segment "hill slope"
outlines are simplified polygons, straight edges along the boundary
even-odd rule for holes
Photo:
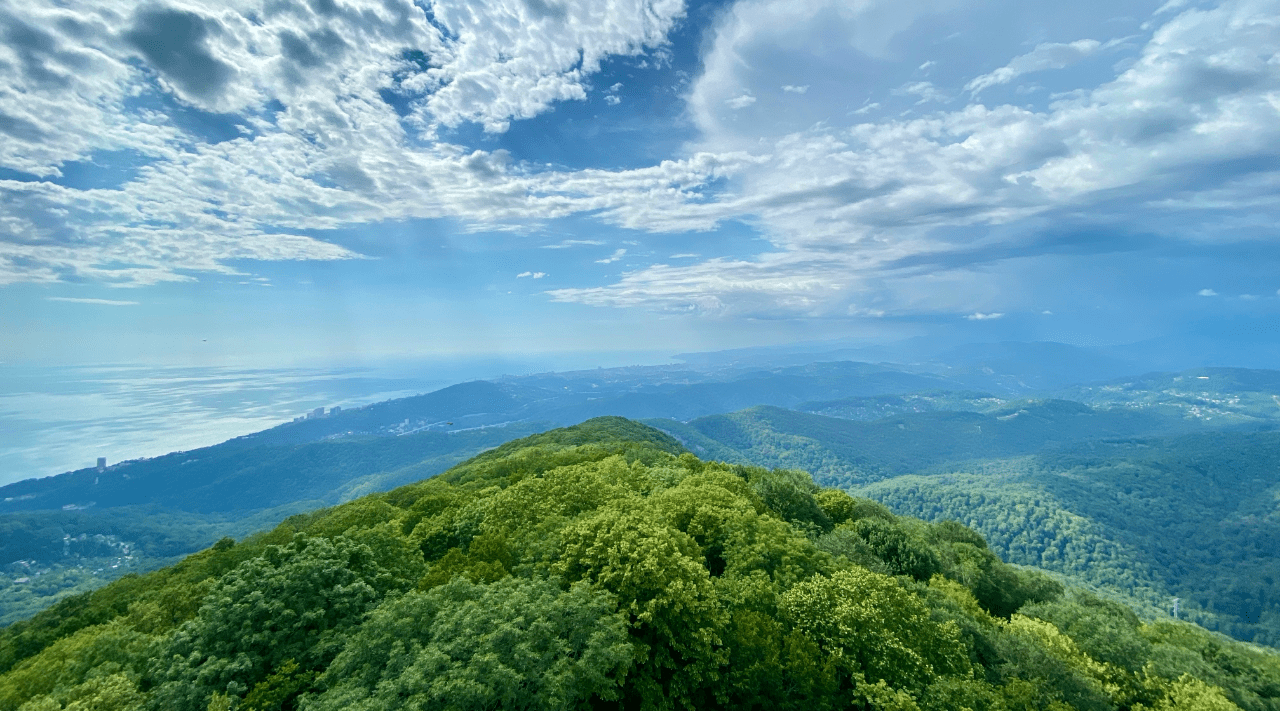
[[[240,544],[227,539],[171,568],[121,580],[0,631],[0,711],[73,708],[202,711],[209,709],[683,708],[874,709],[1280,709],[1280,657],[1220,638],[1183,622],[1144,623],[1124,607],[1080,593],[1067,594],[1044,576],[1010,567],[988,551],[981,537],[960,525],[895,517],[879,504],[815,485],[804,473],[702,462],[664,434],[620,418],[604,418],[504,445],[433,479],[290,520]]]
[[[726,460],[806,469],[826,485],[855,485],[961,461],[1033,453],[1082,441],[1201,430],[1200,424],[1156,413],[1126,409],[1096,410],[1076,402],[1049,400],[1006,403],[987,412],[941,411],[909,412],[870,422],[848,420],[772,407],[758,407],[734,413],[700,418],[687,423],[654,420],[650,423],[685,440],[693,451]]]
[[[1039,566],[1138,600],[1154,609],[1166,609],[1172,596],[1182,597],[1184,610],[1206,625],[1246,640],[1280,645],[1280,598],[1275,594],[1280,564],[1280,432],[1198,432],[1169,438],[1142,435],[1180,429],[1201,429],[1194,420],[1150,410],[1092,409],[1078,403],[1050,401],[1030,404],[1008,404],[991,412],[914,412],[872,422],[856,422],[764,407],[682,423],[652,421],[700,454],[735,462],[809,469],[821,484],[840,487],[888,503],[895,511],[932,520],[957,518],[984,534],[1002,556],[1016,563]]]

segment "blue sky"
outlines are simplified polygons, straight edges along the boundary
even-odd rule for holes
[[[184,364],[342,362],[420,355],[626,351],[656,354],[828,338],[893,339],[944,331],[976,340],[1043,339],[1106,345],[1159,337],[1271,333],[1280,314],[1280,0],[1037,3],[893,0],[685,2],[678,0],[494,0],[481,3],[396,0],[198,0],[33,2],[0,6],[0,333],[0,361],[27,363],[151,362]]]

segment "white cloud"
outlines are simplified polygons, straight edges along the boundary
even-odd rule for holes
[[[937,61],[930,60],[923,63],[918,67],[918,71],[926,71],[937,65]]]
[[[1005,314],[997,312],[984,313],[980,312],[975,312],[964,316],[968,320],[994,320],[1002,318]]]
[[[1197,295],[1203,297],[1213,297],[1218,296],[1218,293],[1212,289],[1206,288],[1197,292]]]
[[[517,278],[521,278],[530,277],[534,279],[539,279],[543,278],[548,275],[544,272],[538,272],[526,271],[517,275]]]
[[[0,46],[0,63],[10,68],[0,80],[0,115],[6,136],[0,143],[0,167],[55,179],[69,161],[88,161],[103,151],[119,151],[145,165],[116,189],[79,190],[46,183],[0,180],[0,284],[75,278],[136,285],[192,279],[199,272],[234,273],[225,262],[237,259],[349,259],[360,255],[300,232],[428,216],[454,216],[469,228],[506,228],[572,213],[576,199],[539,189],[544,182],[514,172],[504,152],[469,151],[437,141],[438,129],[474,120],[490,131],[505,130],[510,120],[534,116],[559,101],[585,98],[585,83],[608,55],[633,55],[662,46],[666,33],[684,13],[682,0],[618,0],[604,10],[589,0],[496,0],[480,4],[443,0],[431,3],[431,17],[414,0],[364,0],[284,4],[266,0],[188,0],[168,5],[86,0],[72,10],[53,0],[11,4],[0,19],[10,39]],[[216,138],[178,124],[173,103],[204,115]],[[555,192],[556,175],[545,182]]]
[[[756,103],[756,97],[750,94],[743,94],[733,98],[725,100],[725,104],[735,110],[741,109]]]
[[[440,128],[474,120],[493,132],[562,100],[584,98],[587,77],[607,54],[632,54],[657,45],[684,9],[678,1],[617,0],[599,23],[582,21],[600,6],[580,0],[436,3],[435,24],[410,0],[343,0],[335,16],[263,0],[184,0],[182,7],[208,29],[194,46],[217,80],[201,83],[119,38],[152,27],[130,3],[87,0],[71,12],[51,0],[12,5],[14,18],[44,33],[43,75],[10,46],[0,47],[0,60],[13,68],[0,85],[0,111],[17,119],[0,147],[0,165],[39,176],[56,176],[62,164],[105,150],[132,151],[149,163],[116,189],[78,190],[44,182],[0,181],[0,283],[91,279],[124,286],[189,279],[201,272],[233,273],[236,259],[353,259],[359,254],[312,236],[318,231],[417,218],[452,218],[468,229],[539,230],[547,221],[578,214],[629,229],[657,232],[699,232],[733,219],[757,229],[770,243],[755,257],[642,268],[598,288],[553,291],[556,300],[677,311],[823,315],[880,312],[984,313],[998,308],[980,277],[963,272],[972,252],[999,255],[1025,247],[1036,221],[1082,215],[1099,220],[1140,220],[1154,232],[1199,240],[1226,239],[1222,215],[1237,209],[1257,224],[1275,224],[1280,174],[1258,160],[1280,145],[1279,1],[1239,0],[1165,16],[1145,46],[1109,79],[1033,108],[1005,105],[932,106],[928,115],[893,119],[872,114],[917,67],[918,56],[876,92],[832,99],[817,85],[788,104],[817,104],[830,119],[742,137],[725,128],[767,111],[732,113],[787,80],[749,54],[778,44],[802,48],[833,12],[849,29],[850,50],[888,63],[895,34],[948,3],[853,3],[746,0],[726,9],[687,97],[690,117],[703,137],[679,158],[632,170],[549,170],[515,163],[502,151],[477,151],[438,140]],[[160,101],[150,87],[160,87],[166,101],[236,114],[247,132],[215,144],[186,131],[159,111],[134,106]],[[1008,59],[1003,68],[1016,74],[1054,65],[1056,53],[1092,51],[1073,43]],[[965,94],[935,76],[899,87],[905,95],[936,101]],[[950,302],[920,285],[920,264],[955,282]],[[567,239],[551,249],[600,242]]]
[[[799,86],[795,85],[783,85],[782,88],[784,92],[799,94],[805,94],[810,87],[806,85]]]
[[[622,100],[617,94],[623,86],[622,82],[618,82],[609,87],[608,92],[609,92],[604,98],[605,102],[610,105],[615,106],[620,104]]]
[[[86,304],[114,306],[130,306],[139,305],[138,301],[114,300],[95,298],[63,297],[47,297],[49,301]]]
[[[914,82],[903,85],[893,92],[898,95],[911,95],[919,97],[917,104],[921,104],[931,102],[944,102],[948,99],[945,94],[937,89],[931,82]]]
[[[596,260],[596,263],[603,264],[608,264],[620,261],[627,252],[627,249],[623,248],[619,248],[609,257],[598,260]]]
[[[669,259],[677,259],[696,258],[702,255],[695,253],[680,253],[671,255],[670,255]]]
[[[1158,8],[1153,14],[1157,16],[1180,9],[1188,4],[1188,0],[1169,0]]]
[[[587,240],[567,239],[558,243],[541,246],[544,249],[564,249],[577,246],[597,246],[605,244],[602,240]]]
[[[988,87],[1007,83],[1024,74],[1041,71],[1064,68],[1096,53],[1103,44],[1096,40],[1084,39],[1069,43],[1044,43],[1037,46],[1032,52],[1016,57],[1006,65],[990,73],[979,76],[970,81],[964,88],[975,95]]]
[[[970,265],[1021,255],[1046,226],[1085,215],[1097,225],[1137,225],[1173,239],[1205,241],[1231,239],[1223,216],[1249,230],[1280,220],[1280,171],[1256,161],[1280,144],[1280,80],[1275,57],[1280,44],[1280,1],[1230,0],[1215,8],[1190,10],[1164,21],[1134,58],[1104,82],[1058,98],[1040,109],[976,103],[916,118],[869,121],[843,126],[826,123],[777,137],[739,136],[707,104],[731,82],[750,87],[750,75],[725,68],[753,66],[743,41],[758,42],[765,30],[743,26],[743,11],[736,9],[720,30],[707,61],[709,79],[696,81],[689,102],[711,145],[760,146],[719,169],[732,177],[732,189],[710,196],[669,201],[647,198],[620,205],[605,216],[619,224],[657,230],[746,219],[773,243],[770,250],[751,259],[710,261],[689,265],[657,265],[625,274],[616,283],[594,288],[551,292],[557,300],[682,312],[832,315],[866,302],[865,293],[880,293],[883,302],[868,305],[892,313],[990,313],[996,303]],[[964,285],[943,298],[938,286],[924,287],[918,275],[926,270]],[[783,37],[776,12],[756,19]]]

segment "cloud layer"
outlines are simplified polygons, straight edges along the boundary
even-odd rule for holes
[[[322,0],[288,4],[260,1],[141,4],[99,0],[79,4],[73,11],[57,3],[8,4],[0,13],[0,63],[8,68],[0,92],[0,165],[13,173],[0,182],[0,283],[90,279],[125,285],[189,279],[194,272],[234,272],[226,263],[241,259],[341,259],[359,256],[304,232],[423,216],[459,216],[472,225],[498,225],[552,217],[573,209],[511,169],[504,154],[470,151],[439,139],[440,131],[471,121],[497,132],[560,101],[584,98],[586,79],[611,55],[637,54],[659,44],[684,11],[680,0],[623,0],[603,6],[583,1],[435,2],[425,7],[409,0]],[[82,189],[61,180],[68,166],[91,164],[106,152],[133,157],[144,167],[109,189]]]
[[[607,59],[659,50],[686,13],[680,0],[499,0],[484,3],[347,0],[130,3],[89,0],[72,12],[56,2],[10,3],[0,10],[6,78],[0,93],[0,254],[0,283],[91,280],[130,287],[236,271],[239,260],[343,260],[362,255],[322,238],[326,230],[420,218],[453,218],[463,231],[532,232],[549,221],[581,215],[594,227],[548,247],[603,244],[595,227],[689,235],[675,265],[643,258],[654,251],[618,249],[598,262],[632,269],[606,282],[549,291],[553,301],[774,318],[944,313],[984,321],[1008,312],[1018,275],[989,272],[990,265],[1052,255],[1123,249],[1123,245],[1064,236],[1068,232],[1144,233],[1153,239],[1196,243],[1272,239],[1280,190],[1280,0],[1230,0],[1214,6],[1157,9],[1134,1],[1134,24],[1107,34],[1106,2],[1087,5],[1095,20],[1073,37],[998,46],[978,60],[913,55],[943,45],[971,8],[960,2],[741,0],[718,17],[684,101],[698,137],[665,160],[629,170],[555,168],[500,150],[466,145],[457,130],[472,123],[492,135],[568,101],[582,101]],[[768,241],[729,254],[703,248],[698,235],[743,223]],[[93,162],[137,165],[106,186],[80,186],[68,176]],[[976,8],[995,16],[1027,11],[1024,3],[996,0]],[[1052,93],[1022,82],[1055,75]],[[603,103],[625,106],[614,83]]]
[[[709,145],[738,147],[769,142],[740,161],[731,193],[712,204],[684,205],[683,214],[722,220],[749,220],[768,236],[775,250],[747,259],[722,259],[691,266],[657,265],[629,273],[614,285],[552,292],[557,299],[590,303],[782,316],[858,313],[971,312],[989,318],[992,276],[979,271],[992,262],[1061,251],[1108,250],[1110,245],[1060,239],[1063,230],[1112,231],[1119,237],[1136,226],[1170,240],[1197,242],[1273,239],[1280,183],[1280,4],[1271,0],[1237,0],[1164,18],[1129,61],[1100,83],[1055,95],[1041,107],[949,100],[945,108],[928,113],[899,115],[838,125],[833,120],[765,140],[741,128],[708,97],[753,90],[757,56],[774,50],[786,32],[779,16],[805,28],[834,3],[810,4],[811,16],[781,1],[754,3],[734,13],[721,27],[704,76],[691,95]],[[1102,43],[1093,39],[1042,45],[958,86],[972,91],[1007,83],[1028,72],[1061,67],[1098,50]],[[925,287],[927,280],[953,282],[947,288]],[[759,46],[762,34],[776,40]],[[999,286],[1016,295],[1015,284]]]

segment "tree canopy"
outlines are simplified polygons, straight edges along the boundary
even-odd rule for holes
[[[280,527],[236,543],[228,539],[169,568],[117,581],[0,631],[0,711],[168,709],[198,711],[300,711],[422,709],[839,709],[1016,711],[1036,709],[1280,709],[1280,658],[1179,621],[1145,622],[1123,605],[1063,588],[1041,573],[1003,563],[976,532],[952,520],[935,523],[895,516],[879,504],[817,485],[803,472],[703,462],[664,434],[621,418],[601,418],[504,445],[426,481],[287,520]]]

